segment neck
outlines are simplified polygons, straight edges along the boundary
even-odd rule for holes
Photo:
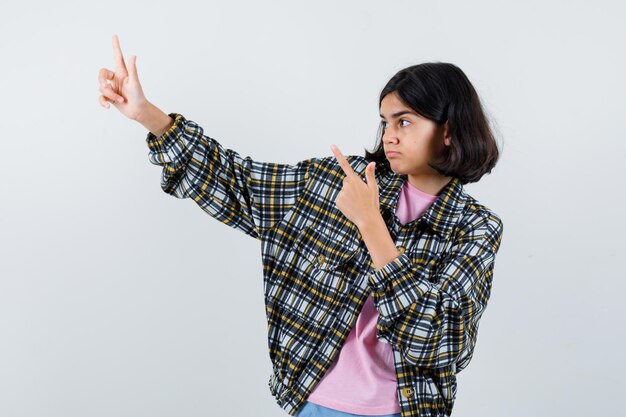
[[[409,174],[408,179],[409,183],[425,193],[433,195],[438,195],[442,190],[450,181],[453,178],[449,176],[435,175],[417,175]]]

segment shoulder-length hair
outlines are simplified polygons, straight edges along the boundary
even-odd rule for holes
[[[408,67],[397,72],[388,82],[380,94],[379,105],[387,94],[395,92],[403,103],[424,117],[442,125],[447,121],[451,142],[435,160],[429,162],[430,166],[444,176],[457,177],[462,184],[476,182],[485,174],[491,172],[499,157],[499,150],[477,93],[467,77],[461,69],[451,63],[429,62]],[[365,148],[365,158],[390,169],[384,150],[382,139],[383,133],[382,121],[378,130],[375,149],[371,152]]]

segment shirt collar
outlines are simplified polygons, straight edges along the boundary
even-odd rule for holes
[[[466,196],[463,189],[463,185],[458,178],[453,177],[446,185],[439,194],[437,198],[426,211],[422,214],[421,219],[434,231],[439,234],[445,235],[450,233],[454,228],[460,219],[461,214],[466,202]],[[397,175],[390,169],[386,169],[379,179],[379,195],[380,207],[385,210],[391,215],[395,215],[397,204],[404,182],[408,180],[407,175]]]

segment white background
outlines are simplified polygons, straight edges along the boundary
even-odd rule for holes
[[[206,2],[137,1],[3,3],[0,30],[1,75],[0,80],[0,417],[285,416],[267,388],[271,368],[267,348],[259,242],[211,218],[190,200],[180,200],[161,192],[159,168],[149,163],[144,127],[98,104],[98,70],[113,67],[112,36],[118,34],[127,63],[134,54],[146,97],[165,112],[178,112],[197,123],[226,147],[262,161],[295,162],[313,156],[331,155],[329,144],[336,143],[347,156],[373,147],[378,123],[378,94],[390,77],[406,66],[428,61],[452,62],[462,68],[476,88],[500,140],[502,156],[494,171],[465,190],[503,217],[504,232],[489,305],[481,321],[478,343],[471,365],[459,375],[454,417],[619,415],[623,409],[624,367],[624,238],[626,138],[624,125],[626,12],[623,1],[428,1],[324,1]]]

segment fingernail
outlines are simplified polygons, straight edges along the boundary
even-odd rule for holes
[[[117,101],[119,102],[123,102],[125,100],[121,97],[119,97]]]

